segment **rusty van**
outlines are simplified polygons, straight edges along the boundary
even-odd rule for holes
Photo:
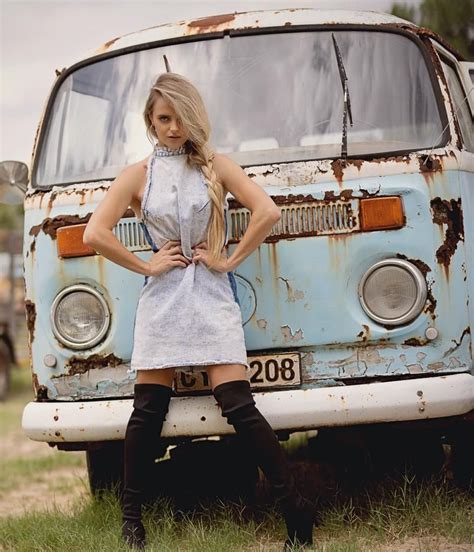
[[[81,241],[86,223],[121,168],[151,152],[140,113],[152,78],[165,70],[164,55],[174,71],[188,77],[200,89],[210,113],[215,149],[232,157],[274,200],[283,214],[263,244],[235,270],[256,403],[282,440],[295,431],[319,430],[318,440],[350,431],[366,436],[367,447],[381,445],[383,435],[403,436],[415,447],[450,443],[455,473],[470,478],[473,459],[467,442],[472,434],[474,395],[472,332],[474,325],[474,157],[472,73],[474,68],[437,34],[391,15],[364,12],[291,9],[222,15],[157,26],[110,40],[93,54],[58,72],[40,123],[25,200],[24,256],[27,316],[35,399],[24,407],[22,426],[27,436],[63,450],[86,450],[91,485],[94,492],[121,478],[123,434],[132,408],[134,376],[129,370],[135,309],[144,278],[107,260]],[[184,445],[213,435],[224,440],[233,430],[220,415],[204,372],[179,372],[163,433],[167,444]],[[129,208],[113,230],[124,246],[144,259],[152,249],[135,213]],[[229,250],[239,242],[249,222],[249,211],[229,196]]]

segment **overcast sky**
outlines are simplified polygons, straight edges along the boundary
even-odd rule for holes
[[[1,18],[0,58],[1,84],[0,109],[0,160],[13,159],[25,162],[29,165],[36,127],[48,94],[55,79],[54,69],[66,67],[112,38],[148,27],[179,20],[231,12],[290,7],[311,7],[325,9],[356,9],[389,12],[392,4],[392,0],[234,0],[207,1],[195,0],[143,0],[139,1],[103,0],[94,2],[82,0],[35,0],[31,1],[9,0],[0,0]],[[418,5],[421,0],[404,0],[405,4]]]

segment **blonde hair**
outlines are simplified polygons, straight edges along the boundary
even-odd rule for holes
[[[145,105],[144,114],[147,136],[153,142],[158,140],[152,123],[152,111],[156,99],[160,96],[173,108],[189,138],[185,145],[189,164],[200,168],[208,184],[208,192],[212,205],[211,214],[207,231],[207,242],[211,260],[216,260],[220,257],[225,241],[224,201],[225,197],[225,190],[218,178],[213,166],[214,151],[209,144],[210,128],[209,119],[202,98],[194,85],[181,75],[169,72],[161,74],[153,85]]]

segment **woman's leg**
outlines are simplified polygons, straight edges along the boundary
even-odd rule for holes
[[[242,439],[250,452],[254,452],[257,463],[271,484],[285,519],[288,535],[288,540],[285,546],[289,546],[293,544],[306,545],[312,545],[312,532],[314,513],[311,506],[298,492],[286,457],[273,430],[259,410],[256,408],[245,369],[243,365],[220,365],[207,368],[214,395],[222,410],[222,414],[234,428],[236,432]]]
[[[154,461],[154,456],[171,397],[174,368],[155,370],[138,370],[136,382],[134,388],[134,407],[126,429],[124,448],[124,487],[122,507],[123,514],[122,537],[129,546],[134,546],[142,550],[145,546],[145,532],[141,519],[141,509],[144,498],[144,494],[149,480]]]

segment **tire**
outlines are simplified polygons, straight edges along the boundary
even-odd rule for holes
[[[462,489],[474,491],[474,448],[472,442],[472,426],[466,425],[458,428],[451,436],[451,468],[453,475],[455,484]]]
[[[12,367],[11,357],[9,349],[5,342],[2,340],[0,340],[0,401],[4,401],[7,397],[10,387],[11,365]]]
[[[109,441],[90,445],[90,449],[86,451],[86,458],[90,490],[93,497],[99,500],[103,498],[104,493],[111,492],[118,497],[122,496],[123,486],[124,452],[124,441]]]

